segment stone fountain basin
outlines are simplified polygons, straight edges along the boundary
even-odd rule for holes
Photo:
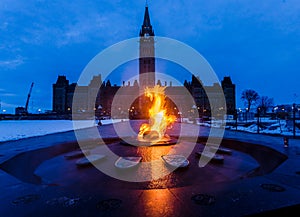
[[[106,144],[98,144],[92,140],[87,142],[87,148],[91,154],[99,154],[100,146],[107,145],[112,152],[120,156],[142,156],[142,162],[158,161],[155,168],[164,172],[171,170],[162,160],[160,156],[173,152],[179,152],[187,155],[190,165],[186,168],[180,168],[173,171],[168,175],[159,179],[140,183],[134,183],[118,180],[107,175],[100,171],[92,165],[88,167],[82,168],[76,167],[76,159],[65,159],[66,154],[79,149],[78,142],[73,142],[65,143],[37,150],[22,153],[1,164],[1,169],[14,176],[24,182],[40,185],[44,184],[62,186],[70,188],[75,192],[80,191],[80,186],[85,186],[85,192],[92,192],[96,189],[100,190],[104,190],[108,188],[133,189],[153,189],[176,188],[188,186],[212,185],[218,183],[224,185],[235,180],[249,178],[256,176],[260,176],[271,172],[287,159],[286,155],[268,147],[256,144],[227,139],[223,139],[221,146],[233,150],[232,155],[226,155],[223,164],[215,164],[210,162],[204,167],[200,169],[198,165],[199,159],[196,155],[196,152],[203,150],[207,141],[207,137],[198,137],[196,146],[189,155],[185,152],[185,146],[193,145],[190,143],[191,137],[182,138],[181,144],[173,144],[145,147],[128,146],[124,145],[118,137],[114,138],[104,139]],[[98,162],[105,165],[113,171],[117,173],[116,169],[109,159],[104,159]],[[143,176],[148,171],[144,171],[139,167],[135,168],[137,176]],[[177,137],[172,137],[173,141],[177,141]]]

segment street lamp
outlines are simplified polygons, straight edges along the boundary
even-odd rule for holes
[[[258,107],[257,110],[257,132],[259,135],[260,131],[259,125],[260,123],[260,119],[259,121],[260,117],[260,107]]]
[[[289,141],[288,137],[285,136],[284,139],[284,146],[286,149],[289,145]]]
[[[238,111],[239,110],[235,109],[234,113],[235,125],[237,131],[238,125]]]
[[[296,135],[296,120],[295,122],[296,116],[295,118],[296,114],[295,116],[296,112],[296,106],[294,102],[292,109],[293,113],[293,136],[295,139]]]

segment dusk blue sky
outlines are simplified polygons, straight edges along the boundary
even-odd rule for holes
[[[205,57],[221,80],[225,76],[229,76],[236,85],[237,107],[245,107],[240,99],[243,89],[254,89],[261,95],[274,98],[275,104],[283,104],[295,102],[300,103],[300,5],[298,0],[187,0],[172,0],[160,1],[148,0],[149,8],[152,25],[157,36],[168,37],[181,41],[194,48]],[[70,82],[76,82],[84,68],[92,58],[104,49],[120,41],[133,37],[137,37],[142,24],[145,4],[145,0],[106,1],[102,0],[92,1],[76,0],[72,1],[20,0],[0,0],[0,89],[1,111],[5,109],[7,113],[14,113],[14,108],[18,106],[24,106],[31,82],[34,82],[29,111],[36,112],[38,108],[49,111],[52,107],[52,84],[55,83],[58,75],[66,75]],[[169,71],[168,67],[163,64],[158,69]],[[120,84],[122,79],[111,82]]]

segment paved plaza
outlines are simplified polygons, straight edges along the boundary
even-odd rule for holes
[[[279,136],[271,136],[226,130],[221,145],[233,151],[231,155],[223,154],[225,163],[219,164],[211,161],[203,167],[199,167],[199,160],[194,153],[203,150],[211,129],[191,124],[177,123],[169,133],[171,137],[178,138],[178,132],[183,138],[178,144],[163,146],[139,147],[123,145],[119,136],[133,136],[125,121],[114,125],[104,125],[97,128],[98,134],[94,134],[95,128],[82,129],[77,131],[77,139],[73,131],[7,142],[0,144],[0,179],[1,201],[0,210],[1,216],[11,217],[36,216],[167,216],[264,216],[273,212],[282,214],[286,214],[294,210],[299,210],[300,194],[300,140],[289,138],[289,147],[284,147],[283,138]],[[95,154],[100,154],[103,146],[107,146],[112,152],[119,156],[142,156],[144,161],[159,160],[160,156],[173,151],[178,151],[184,154],[188,154],[189,166],[185,168],[178,168],[167,175],[155,180],[140,182],[132,182],[124,181],[114,178],[99,170],[93,165],[81,168],[76,167],[76,159],[66,159],[65,155],[79,148],[77,140],[87,141],[85,148]],[[104,159],[98,163],[114,174],[119,174],[112,162],[116,159]],[[170,169],[162,161],[155,166],[161,172],[167,173]],[[135,172],[139,177],[147,176],[149,171],[145,171],[138,167]],[[141,123],[137,121],[131,121],[131,125],[135,130]],[[185,153],[186,148],[194,145],[190,153]],[[195,146],[190,138],[194,137],[197,132],[196,142]],[[122,129],[121,135],[116,133],[115,128]],[[99,134],[104,139],[104,143],[98,141]],[[188,130],[180,131],[182,124]],[[215,134],[209,136],[218,137],[218,128]]]

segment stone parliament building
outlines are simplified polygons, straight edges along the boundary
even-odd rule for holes
[[[211,86],[204,86],[199,78],[192,75],[190,81],[185,80],[183,86],[173,86],[171,81],[168,86],[166,81],[163,85],[161,81],[155,79],[155,61],[154,32],[150,20],[148,6],[146,6],[143,23],[139,35],[140,40],[139,61],[139,79],[134,81],[133,84],[123,82],[123,85],[119,86],[111,84],[110,80],[102,81],[101,75],[94,76],[91,80],[88,86],[79,86],[75,83],[70,83],[68,79],[63,75],[59,75],[56,82],[53,87],[52,111],[58,114],[70,114],[76,112],[81,113],[92,114],[98,116],[105,115],[109,116],[113,113],[115,117],[128,117],[128,113],[131,118],[145,118],[145,109],[148,105],[147,99],[136,99],[132,98],[137,93],[141,93],[145,87],[152,87],[157,84],[165,87],[165,93],[167,97],[167,103],[173,114],[179,114],[186,117],[191,116],[192,112],[201,115],[210,115],[211,108],[210,103],[213,100],[218,101],[219,94],[218,90],[222,89],[224,93],[226,104],[227,114],[233,115],[236,110],[236,101],[235,84],[233,84],[230,77],[224,77],[221,84],[216,83]],[[74,103],[72,99],[76,88],[76,94],[80,96],[80,100]],[[127,100],[131,97],[133,104],[123,107],[126,102],[121,99]],[[118,99],[117,104],[112,105],[116,93],[118,93]],[[188,101],[186,95],[187,91],[193,99]],[[222,109],[221,104],[219,109]],[[207,95],[210,96],[209,100]]]

